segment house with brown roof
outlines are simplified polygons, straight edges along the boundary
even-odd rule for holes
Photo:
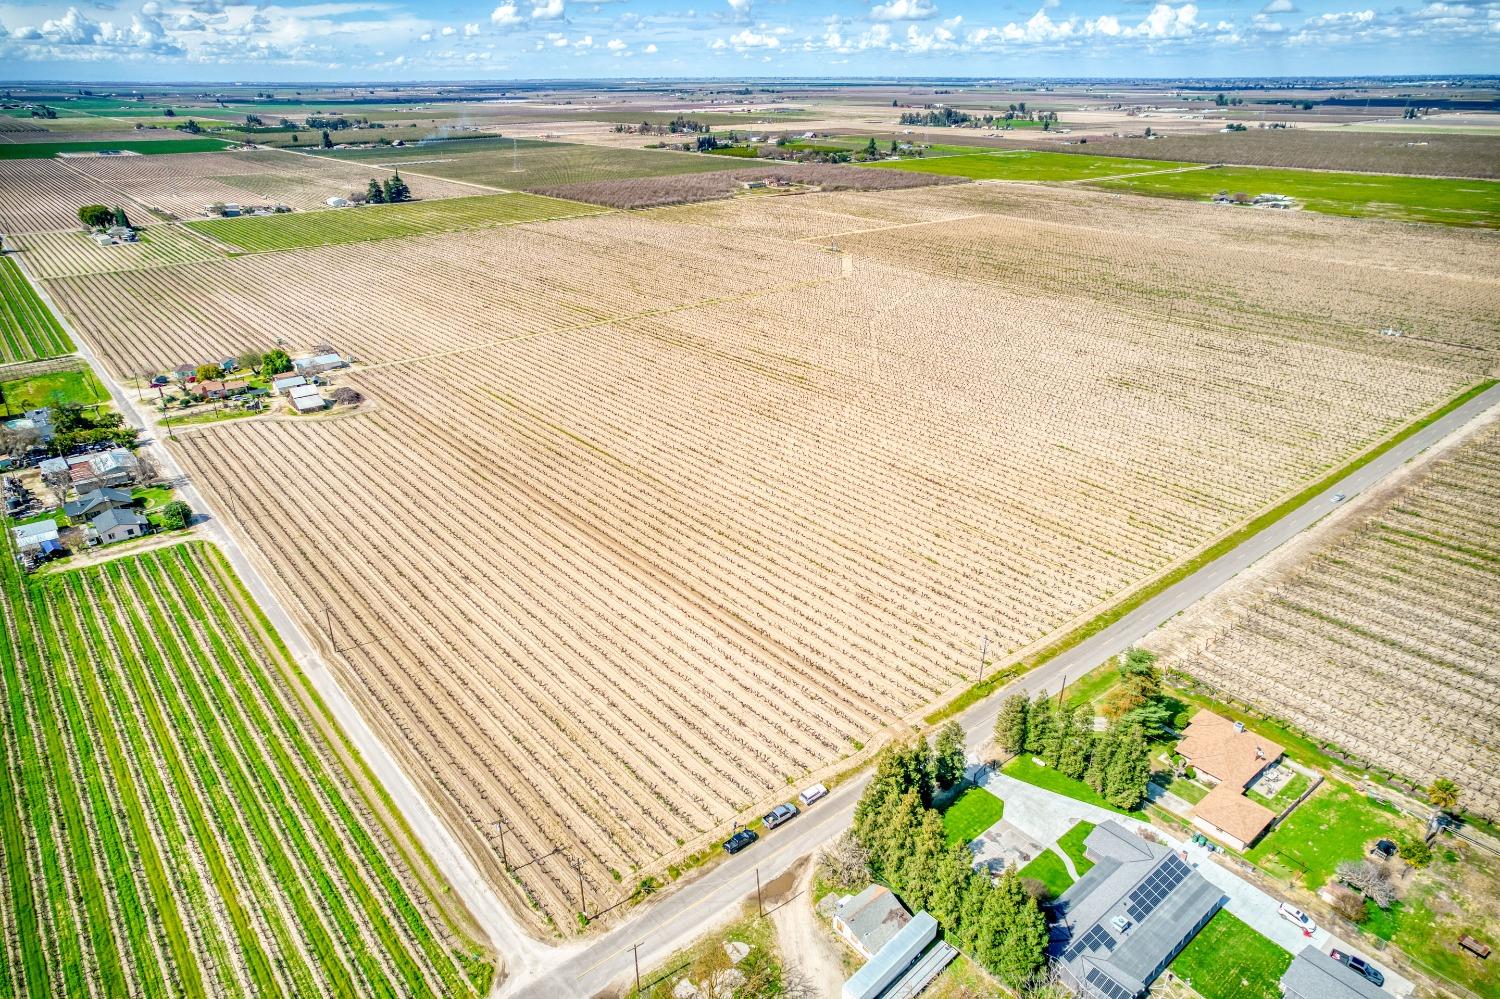
[[[1193,809],[1193,821],[1198,828],[1238,849],[1248,848],[1277,816],[1274,812],[1245,797],[1243,790],[1283,757],[1282,747],[1247,729],[1243,724],[1203,709],[1194,716],[1176,750],[1201,778],[1216,785]]]

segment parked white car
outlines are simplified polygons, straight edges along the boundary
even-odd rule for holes
[[[822,783],[813,785],[801,792],[798,796],[798,800],[803,807],[807,806],[820,799],[828,794],[828,789]]]
[[[1286,903],[1281,903],[1278,908],[1278,915],[1297,926],[1306,937],[1311,937],[1317,930],[1317,924],[1303,911]]]

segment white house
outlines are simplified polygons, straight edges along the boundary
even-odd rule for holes
[[[92,518],[87,536],[90,543],[109,544],[142,536],[149,531],[149,520],[129,509],[115,508],[106,511]]]

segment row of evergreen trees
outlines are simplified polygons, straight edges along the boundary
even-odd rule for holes
[[[1149,743],[1141,726],[1128,718],[1116,722],[1100,734],[1093,731],[1093,711],[1085,706],[1071,711],[1056,705],[1044,694],[1031,703],[1020,693],[1007,699],[998,718],[995,732],[997,743],[1010,754],[1027,753],[1035,756],[1067,778],[1083,781],[1110,804],[1123,809],[1135,809],[1144,798],[1151,771]]]
[[[925,740],[889,748],[879,758],[875,776],[856,808],[852,836],[867,853],[871,877],[891,888],[913,912],[924,909],[932,915],[948,940],[1012,987],[1019,986],[1044,968],[1048,933],[1047,920],[1013,868],[993,882],[987,872],[975,872],[966,843],[947,844],[941,813],[930,806],[941,777],[955,782],[962,778],[962,729],[957,730],[957,773],[953,768],[954,738],[946,729],[940,735],[940,752],[934,753]]]
[[[412,196],[409,187],[397,172],[391,177],[386,179],[383,186],[379,180],[372,178],[369,182],[366,195],[366,202],[370,204],[399,203],[410,201]]]

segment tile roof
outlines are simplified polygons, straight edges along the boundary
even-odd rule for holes
[[[1258,837],[1275,817],[1276,813],[1246,797],[1241,788],[1227,782],[1218,785],[1193,807],[1193,814],[1244,843],[1250,844]]]
[[[1260,771],[1283,754],[1282,747],[1255,733],[1239,727],[1232,721],[1210,711],[1200,710],[1193,718],[1177,748],[1178,753],[1190,760],[1193,766],[1220,781],[1242,788]]]

